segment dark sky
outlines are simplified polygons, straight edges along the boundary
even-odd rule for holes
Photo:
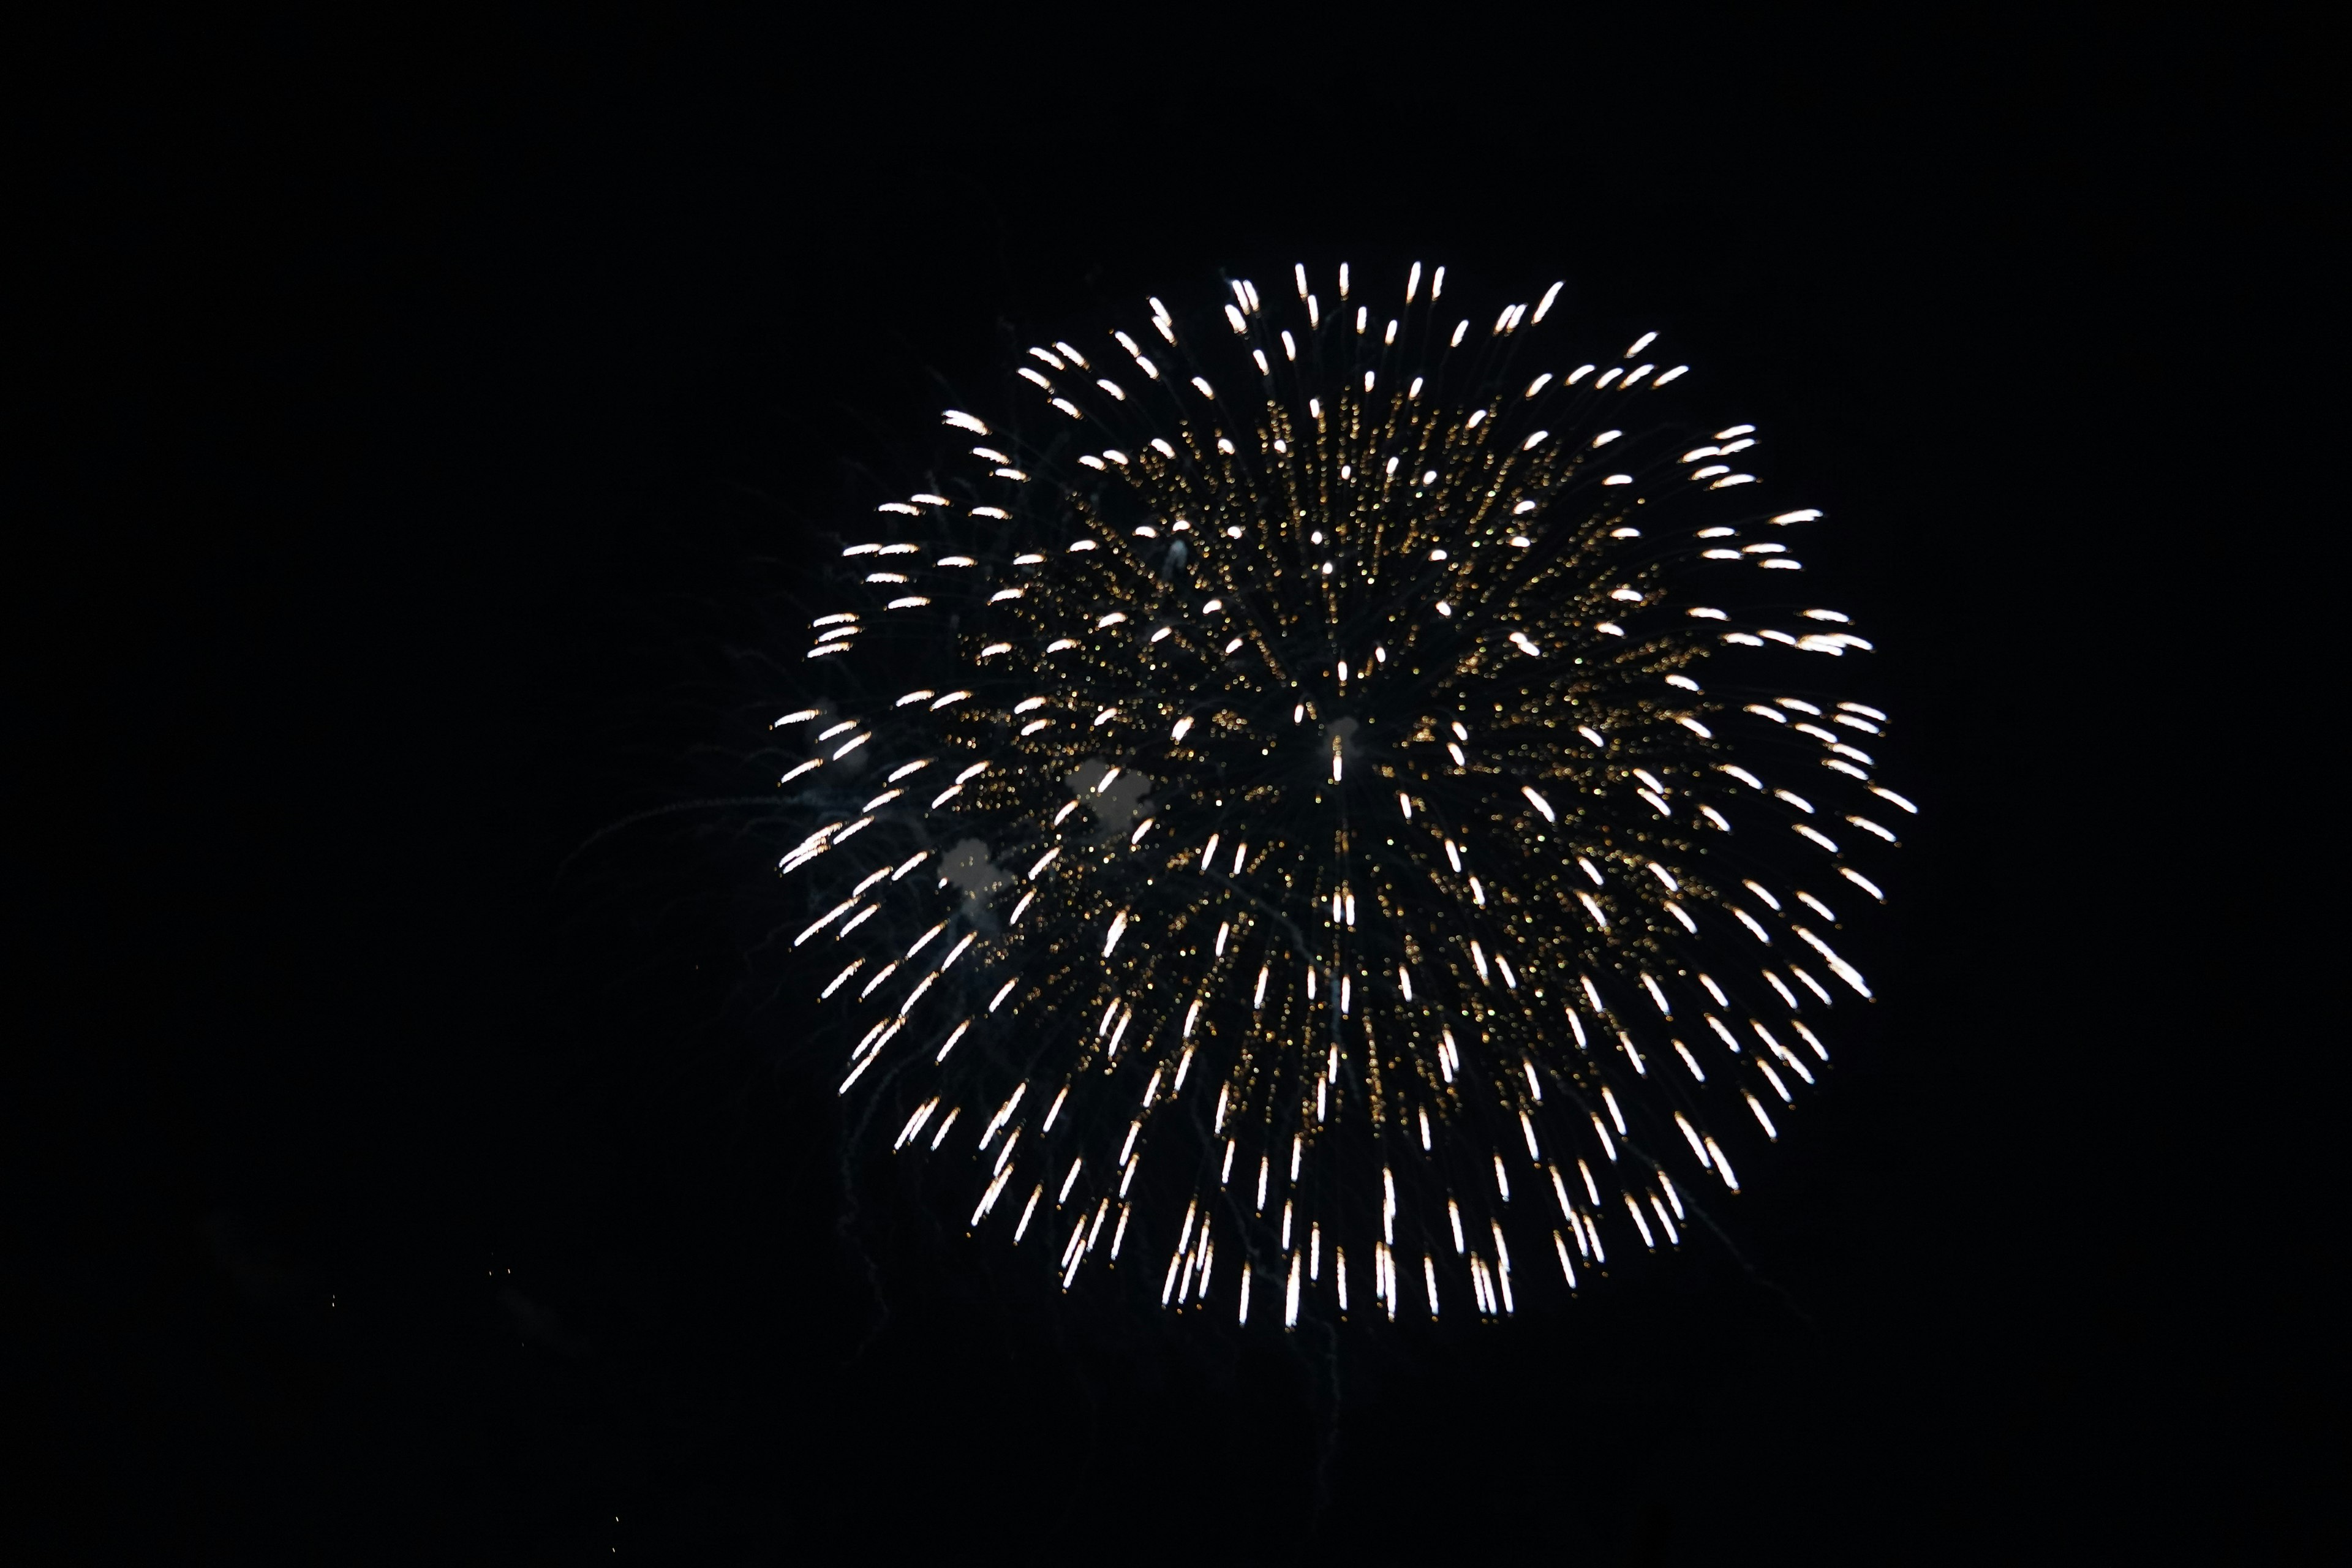
[[[2214,868],[2287,844],[2178,777],[2210,769],[2247,683],[2191,635],[2246,563],[2253,503],[2219,458],[2253,342],[2305,310],[2290,259],[2315,231],[2300,163],[2321,131],[2260,37],[2198,30],[1663,20],[1643,31],[1375,31],[1368,16],[1289,31],[1234,12],[1160,17],[1161,37],[929,36],[908,16],[856,36],[597,22],[569,30],[90,26],[42,42],[58,72],[26,127],[59,221],[18,233],[40,256],[41,537],[68,547],[21,593],[42,893],[17,912],[56,1004],[19,1068],[7,1300],[28,1359],[6,1395],[40,1456],[12,1479],[44,1561],[168,1549],[194,1559],[771,1562],[857,1547],[883,1553],[1603,1563],[2292,1560],[2343,1457],[2305,1336],[2324,1310],[2293,1215],[2299,1073],[2320,1047],[2246,992],[2257,883]],[[758,791],[751,712],[780,689],[761,668],[835,520],[926,459],[942,401],[986,405],[1013,335],[1210,294],[1218,272],[1423,258],[1511,300],[1562,276],[1597,337],[1663,328],[1772,435],[1775,468],[1833,517],[1809,560],[1885,650],[1859,681],[1899,719],[1893,772],[1927,808],[1871,961],[1884,997],[1815,1108],[1731,1211],[1740,1246],[1624,1279],[1543,1321],[1308,1345],[1093,1315],[931,1223],[887,1180],[845,1197],[830,1080],[761,984],[759,849],[723,810],[624,828],[557,871],[599,826],[662,803]],[[2270,577],[2305,552],[2290,515],[2260,552]]]

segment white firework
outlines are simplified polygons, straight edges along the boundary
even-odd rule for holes
[[[1035,1250],[1068,1290],[1118,1260],[1143,1268],[1161,1304],[1295,1326],[1303,1315],[1513,1314],[1531,1290],[1571,1290],[1618,1258],[1681,1246],[1701,1190],[1737,1192],[1744,1145],[1776,1139],[1831,1060],[1822,1014],[1870,990],[1840,951],[1838,904],[1879,903],[1907,800],[1875,779],[1885,712],[1814,689],[1866,643],[1840,613],[1807,603],[1790,541],[1819,511],[1764,502],[1752,426],[1679,429],[1670,388],[1685,376],[1645,335],[1605,365],[1579,354],[1557,309],[1562,287],[1472,321],[1417,264],[1376,302],[1340,268],[1328,302],[1298,268],[1294,299],[1244,281],[1187,328],[1155,298],[1147,325],[1028,350],[1009,416],[946,415],[971,456],[939,489],[888,501],[844,556],[842,606],[814,620],[806,694],[775,726],[795,755],[782,782],[824,818],[780,864],[808,889],[813,1001],[851,1021],[841,1093],[878,1096],[901,1156],[940,1163],[972,1229]]]

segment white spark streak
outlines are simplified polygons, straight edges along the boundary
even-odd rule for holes
[[[1791,925],[1791,929],[1798,937],[1814,949],[1835,974],[1865,999],[1872,998],[1872,994],[1860,973],[1850,966],[1822,940],[1803,927]]]

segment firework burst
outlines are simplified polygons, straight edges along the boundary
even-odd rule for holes
[[[824,820],[780,864],[807,892],[811,1005],[847,1016],[842,1080],[982,1237],[1032,1250],[1068,1290],[1109,1266],[1144,1271],[1163,1306],[1292,1326],[1303,1316],[1507,1315],[1636,1254],[1681,1247],[1705,1191],[1737,1192],[1748,1149],[1777,1137],[1831,1062],[1828,1013],[1871,992],[1839,950],[1837,905],[1878,903],[1906,800],[1874,780],[1883,711],[1820,695],[1815,683],[1871,645],[1805,595],[1791,542],[1820,512],[1760,503],[1752,426],[1684,428],[1651,334],[1606,364],[1574,353],[1551,289],[1474,321],[1418,263],[1371,299],[1343,266],[1324,297],[1302,267],[1279,294],[1237,279],[1215,310],[1181,324],[1156,298],[1137,329],[1028,349],[1009,416],[946,414],[971,457],[935,489],[888,501],[842,556],[840,607],[814,618],[803,703],[775,723],[793,757],[782,784]]]

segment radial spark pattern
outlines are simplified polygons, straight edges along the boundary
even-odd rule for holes
[[[1820,513],[1763,502],[1752,426],[1683,428],[1675,411],[1685,367],[1657,361],[1648,334],[1609,364],[1586,362],[1549,292],[1473,321],[1419,265],[1368,299],[1343,266],[1322,299],[1302,267],[1280,299],[1238,280],[1219,310],[1181,325],[1157,299],[1139,330],[1029,349],[1003,417],[947,414],[971,457],[940,489],[882,504],[871,533],[844,549],[842,607],[814,619],[803,705],[776,721],[793,759],[782,784],[824,818],[780,867],[808,889],[812,1005],[849,1014],[842,1094],[882,1097],[873,1115],[981,1237],[1030,1249],[1071,1290],[1108,1267],[1142,1271],[1162,1304],[1293,1326],[1302,1315],[1507,1314],[1638,1252],[1679,1247],[1705,1191],[1723,1189],[1827,1070],[1832,1004],[1871,994],[1837,947],[1838,906],[1877,902],[1906,799],[1873,781],[1885,713],[1815,689],[1869,644],[1807,596],[1791,543]]]

